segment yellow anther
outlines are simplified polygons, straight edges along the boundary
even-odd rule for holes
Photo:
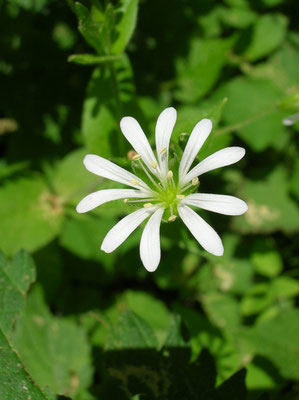
[[[176,199],[181,200],[185,198],[185,195],[180,194],[176,196]]]
[[[177,216],[175,215],[171,215],[168,219],[169,222],[174,222],[177,218]]]
[[[157,164],[153,159],[153,162],[152,160],[150,164],[152,168],[156,169],[157,168]]]
[[[131,178],[130,183],[134,185],[139,185],[139,181],[135,180],[137,179],[132,179]]]
[[[167,174],[168,179],[172,179],[173,177],[173,173],[170,169]]]
[[[165,147],[161,149],[160,152],[161,156],[163,154],[167,151],[167,147],[166,149]]]
[[[192,179],[192,184],[193,186],[197,185],[199,181],[198,177],[196,177]]]
[[[150,208],[154,205],[151,203],[146,203],[142,206],[145,208]]]
[[[133,161],[137,161],[137,160],[141,159],[141,155],[139,154],[135,154],[132,158]]]
[[[127,198],[123,199],[123,202],[126,204],[129,200],[130,199]]]
[[[132,150],[130,150],[127,154],[128,159],[132,161],[134,156],[137,155],[136,151]]]

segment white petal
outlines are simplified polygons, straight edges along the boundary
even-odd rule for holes
[[[203,174],[209,171],[222,167],[233,164],[237,162],[244,157],[245,153],[245,149],[240,147],[228,147],[214,153],[202,161],[193,168],[185,177],[181,183],[183,185],[189,182],[194,178]]]
[[[207,119],[203,119],[198,123],[195,126],[190,136],[184,151],[181,162],[179,168],[179,178],[180,182],[183,181],[200,149],[204,143],[210,133],[212,128],[212,124],[211,120]]]
[[[156,210],[156,207],[152,207],[150,208],[142,208],[128,215],[119,221],[108,233],[104,239],[100,249],[109,254],[113,251],[123,243],[127,238],[144,220]]]
[[[145,227],[143,231],[140,243],[140,256],[143,264],[147,271],[152,272],[156,270],[160,262],[161,255],[160,240],[160,226],[162,217],[164,212],[164,208],[159,208],[150,218]]]
[[[177,112],[173,107],[169,107],[164,110],[159,116],[157,121],[155,133],[156,146],[157,154],[160,166],[162,176],[166,176],[168,171],[168,163],[169,145],[170,139],[176,120],[177,116]],[[166,149],[166,151],[162,150]]]
[[[129,117],[123,117],[120,123],[120,126],[123,133],[126,138],[135,150],[142,158],[142,159],[149,169],[156,175],[158,175],[157,167],[156,169],[151,166],[153,162],[157,164],[157,162],[151,147],[142,129],[136,119]]]
[[[135,188],[141,187],[147,190],[150,190],[146,184],[140,179],[133,174],[108,160],[97,155],[90,154],[85,156],[83,162],[87,170],[95,174],[108,179],[131,186]],[[139,184],[135,184],[136,180]]]
[[[100,190],[92,193],[83,198],[76,207],[76,211],[79,213],[84,213],[89,211],[107,202],[120,199],[129,198],[144,198],[148,197],[147,193],[139,190],[129,189],[106,189],[104,190]]]
[[[291,126],[292,125],[299,120],[299,113],[297,113],[292,115],[291,115],[287,117],[284,119],[283,120],[283,125],[287,126]]]
[[[191,194],[184,199],[182,203],[197,207],[222,214],[229,215],[240,215],[245,213],[248,209],[247,204],[242,200],[238,198],[232,196],[224,195],[213,194],[199,193]]]
[[[205,250],[216,256],[222,256],[224,251],[222,242],[219,236],[211,226],[206,222],[195,212],[190,208],[185,205],[179,205],[178,210],[179,214],[183,221],[197,241],[198,241]]]

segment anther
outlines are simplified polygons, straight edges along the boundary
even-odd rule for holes
[[[152,168],[156,169],[157,168],[157,164],[153,159],[150,164]]]
[[[137,155],[136,151],[132,150],[130,150],[127,154],[128,159],[132,161],[134,156]]]
[[[178,200],[181,200],[185,198],[185,195],[180,194],[176,196],[177,201]]]
[[[169,222],[174,222],[177,218],[177,216],[175,215],[171,215],[168,219]]]
[[[161,155],[165,153],[167,150],[167,148],[165,147],[161,149],[160,152]]]
[[[173,177],[173,173],[170,169],[167,174],[168,179],[172,179]]]
[[[199,181],[198,177],[196,177],[192,179],[192,184],[193,186],[197,185]]]
[[[131,183],[134,185],[137,185],[135,186],[139,185],[139,181],[138,181],[135,179],[131,179],[130,182]]]
[[[141,155],[139,154],[135,154],[132,158],[133,161],[136,161],[141,159]]]
[[[129,200],[130,199],[127,198],[123,199],[123,202],[126,204]]]
[[[145,208],[150,208],[154,205],[151,203],[146,203],[142,206]]]

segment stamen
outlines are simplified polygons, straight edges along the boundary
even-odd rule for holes
[[[185,198],[185,195],[180,194],[176,196],[177,201],[178,200],[181,200]]]
[[[127,198],[123,199],[123,202],[126,204],[129,200],[130,199]]]
[[[177,216],[175,215],[171,215],[168,219],[169,222],[174,222],[177,218]]]
[[[167,150],[167,148],[165,147],[161,149],[160,152],[161,155],[165,153]]]
[[[145,208],[150,208],[154,205],[151,203],[146,203],[142,206]]]
[[[168,179],[172,179],[173,177],[173,173],[170,169],[167,174]]]
[[[139,181],[138,181],[135,179],[131,179],[130,182],[134,185],[138,186],[139,185]]]
[[[141,155],[139,154],[135,154],[132,158],[133,161],[136,161],[141,159]]]
[[[160,188],[153,178],[148,171],[144,165],[143,166],[142,160],[138,160],[140,165],[141,166],[143,170],[154,185],[160,190]]]
[[[150,164],[152,167],[152,168],[156,169],[157,168],[157,164],[153,159]]]
[[[192,184],[193,186],[197,185],[199,181],[198,177],[196,177],[192,179]]]

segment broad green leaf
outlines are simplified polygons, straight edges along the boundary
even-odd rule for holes
[[[75,206],[84,196],[93,191],[98,190],[103,179],[87,171],[83,163],[83,160],[88,151],[84,149],[78,149],[69,153],[58,163],[56,165],[51,172],[51,183],[56,194],[63,199],[63,201]]]
[[[177,89],[175,92],[175,98],[182,102],[189,103],[198,101],[201,98],[214,86],[218,79],[222,69],[225,64],[227,55],[231,45],[231,41],[222,39],[211,39],[207,40],[195,39],[191,43],[189,53],[187,58],[179,59],[176,64],[177,74]]]
[[[28,253],[21,251],[16,254],[12,260],[8,261],[0,251],[0,300],[1,298],[0,307],[0,327],[6,335],[10,335],[11,329],[17,318],[20,314],[24,306],[26,294],[31,284],[35,279],[35,268],[32,260]]]
[[[298,379],[299,375],[299,345],[298,341],[299,333],[299,310],[287,310],[278,315],[276,318],[261,322],[252,328],[249,328],[244,334],[244,338],[249,344],[254,352],[267,358],[278,368],[281,375],[289,379]]]
[[[84,259],[100,261],[106,268],[111,269],[115,260],[115,254],[107,254],[101,250],[101,243],[108,232],[117,222],[115,218],[95,217],[89,214],[84,215],[78,215],[73,218],[68,218],[64,226],[60,235],[60,244],[74,254]]]
[[[112,53],[117,54],[122,53],[125,49],[134,31],[136,24],[137,16],[138,0],[120,0],[118,7],[116,10],[116,19],[118,19],[115,29],[116,38],[114,40],[112,46]]]
[[[248,212],[244,216],[234,219],[233,223],[235,227],[244,232],[273,232],[279,230],[286,232],[290,232],[299,229],[299,211],[295,203],[288,195],[288,189],[287,176],[284,169],[277,167],[264,181],[247,181],[242,190],[240,197],[246,200],[249,208]]]
[[[262,79],[252,79],[241,77],[237,77],[222,86],[213,97],[220,100],[225,96],[228,98],[223,114],[223,119],[226,126],[224,130],[226,133],[227,125],[232,127],[229,130],[234,132],[251,147],[254,151],[258,152],[270,147],[280,148],[287,142],[288,138],[286,129],[282,124],[282,120],[286,113],[277,111],[276,104],[281,95],[280,90],[270,81]]]
[[[22,361],[33,378],[41,387],[49,387],[53,392],[70,396],[76,399],[78,395],[90,385],[92,374],[90,351],[85,331],[71,320],[51,315],[43,299],[40,288],[37,286],[28,298],[26,310],[22,317],[18,320],[13,342],[20,355]]]
[[[270,289],[273,294],[273,296],[279,299],[280,298],[294,297],[298,295],[299,293],[299,282],[296,280],[292,278],[285,276],[281,276],[276,278],[271,282],[271,287]]]
[[[252,37],[249,45],[243,55],[251,61],[255,61],[269,54],[279,46],[282,42],[286,34],[288,20],[284,15],[280,14],[270,14],[268,15],[262,15],[256,22],[253,26]]]
[[[280,274],[283,268],[283,263],[280,255],[278,251],[274,246],[271,240],[266,241],[264,239],[260,240],[258,239],[253,248],[251,258],[255,271],[260,274],[267,277],[272,278]]]
[[[187,342],[187,339],[189,339],[189,333],[187,333],[187,329],[184,324],[180,315],[176,314],[172,317],[170,324],[168,332],[168,334],[164,343],[164,347],[182,347],[186,346]]]
[[[27,399],[36,400],[49,400],[39,387],[36,384],[25,369],[18,355],[0,328],[0,396],[1,400],[29,400]]]
[[[145,321],[132,311],[128,310],[122,313],[119,318],[115,333],[113,337],[110,344],[109,349],[136,349],[157,348],[157,340],[151,328]]]
[[[59,231],[63,216],[63,209],[61,203],[61,199],[51,193],[41,177],[37,175],[29,178],[22,178],[8,183],[0,188],[0,217],[1,223],[0,238],[1,248],[7,255],[11,255],[22,248],[33,251],[43,246],[52,240],[56,236]]]
[[[127,104],[132,100],[134,89],[132,82],[132,73],[129,62],[127,58],[123,59],[111,65],[102,66],[97,68],[93,73],[88,86],[86,98],[83,106],[82,125],[82,129],[86,145],[89,151],[103,157],[108,158],[114,155],[120,155],[125,156],[125,142],[119,127],[119,119],[125,115],[121,108]]]
[[[224,23],[229,26],[240,29],[248,27],[257,17],[256,13],[253,11],[247,8],[237,7],[233,7],[235,8],[223,8],[221,14],[221,18],[223,22]]]

